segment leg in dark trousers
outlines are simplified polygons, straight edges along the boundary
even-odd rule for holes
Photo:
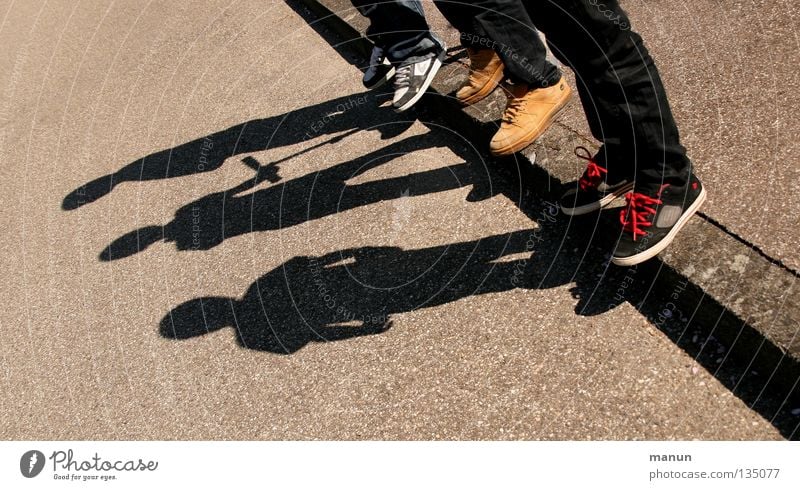
[[[609,173],[627,177],[635,177],[636,190],[651,194],[665,182],[680,188],[686,185],[692,167],[680,142],[678,131],[658,71],[640,36],[630,29],[630,21],[616,0],[605,0],[601,5],[595,0],[558,0],[536,1],[526,0],[525,4],[536,27],[545,33],[550,48],[559,59],[575,71],[580,96],[593,135],[605,144],[598,156],[599,162],[608,168]]]
[[[370,1],[360,0],[352,0],[353,5],[357,8],[359,12],[370,20],[370,25],[367,31],[367,38],[376,45],[384,49],[387,57],[393,63],[403,65],[416,63],[435,56],[442,51],[442,43],[430,32],[421,3],[417,0]]]
[[[493,49],[505,64],[505,75],[515,83],[525,83],[533,87],[545,87],[553,85],[560,80],[561,74],[558,68],[546,59],[546,50],[526,10],[520,0],[478,0],[467,3],[462,1],[448,0],[433,0],[437,7],[448,21],[459,31],[462,45],[476,50]]]
[[[566,214],[580,215],[609,205],[624,192],[626,205],[619,213],[621,229],[611,260],[616,265],[628,267],[652,259],[668,246],[706,199],[706,191],[692,171],[692,166],[679,139],[679,134],[658,71],[640,36],[630,29],[630,21],[616,0],[559,0],[535,1],[527,0],[526,5],[535,25],[544,32],[555,55],[575,71],[582,102],[594,136],[605,144],[600,153],[593,158],[587,155],[587,168],[577,185],[564,194],[560,205]]]
[[[490,142],[490,152],[497,156],[509,156],[527,147],[546,131],[571,98],[571,90],[557,67],[547,60],[545,48],[521,0],[476,0],[468,3],[448,0],[434,0],[437,6],[445,16],[460,32],[460,37],[470,56],[470,75],[465,85],[456,92],[456,97],[463,105],[471,105],[485,98],[502,81],[504,73],[509,82],[505,84],[507,103],[499,129]]]

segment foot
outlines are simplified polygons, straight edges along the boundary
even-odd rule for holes
[[[503,156],[510,155],[523,149],[532,143],[547,130],[561,110],[567,105],[572,93],[570,87],[563,78],[550,87],[540,88],[530,88],[525,84],[508,84],[508,103],[502,119],[500,128],[490,142],[490,152],[497,156]]]
[[[443,48],[436,56],[414,63],[408,64],[398,67],[395,74],[393,106],[396,112],[402,112],[410,108],[420,99],[427,89],[441,66],[445,53]]]
[[[571,188],[561,197],[560,204],[562,212],[569,216],[583,215],[603,208],[633,189],[633,184],[632,180],[610,177],[606,168],[598,164],[596,158],[591,156],[588,150],[583,147],[579,147],[574,150],[577,157],[588,161],[587,168],[575,186]]]
[[[363,76],[362,82],[367,89],[374,89],[380,87],[394,76],[395,72],[395,68],[386,57],[383,49],[374,45],[370,58],[369,65]]]
[[[611,261],[619,266],[633,266],[654,257],[668,246],[693,214],[697,211],[706,198],[706,192],[699,180],[692,174],[687,186],[681,188],[666,184],[662,185],[659,191],[650,195],[642,193],[632,192],[626,195],[627,205],[620,213],[620,218],[623,228],[621,236]]]
[[[504,64],[493,49],[481,49],[467,48],[470,61],[470,70],[469,77],[465,85],[460,88],[456,93],[456,98],[464,105],[470,105],[478,102],[490,94],[502,80],[504,71]]]

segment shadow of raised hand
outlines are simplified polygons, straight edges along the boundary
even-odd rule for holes
[[[179,250],[205,250],[213,248],[229,238],[252,232],[282,229],[359,207],[391,199],[446,191],[472,184],[475,180],[472,169],[466,162],[417,173],[359,184],[348,184],[348,180],[386,163],[401,155],[436,145],[435,140],[424,134],[406,138],[352,160],[253,192],[248,193],[263,177],[248,180],[231,189],[211,194],[180,208],[171,222],[163,226],[149,226],[127,233],[110,244],[99,256],[104,261],[120,259],[134,254],[161,240],[174,243]]]
[[[395,137],[412,125],[414,120],[397,120],[394,112],[380,109],[374,95],[371,91],[334,99],[271,117],[249,121],[183,144],[157,152],[130,163],[114,173],[102,176],[75,189],[63,199],[62,206],[63,210],[73,210],[95,201],[108,194],[120,183],[165,179],[212,171],[220,167],[226,159],[239,154],[255,152],[294,144],[314,138],[350,130],[378,130],[384,139]]]

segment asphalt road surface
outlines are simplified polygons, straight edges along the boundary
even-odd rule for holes
[[[686,328],[679,314],[668,326],[654,324],[630,303],[613,298],[637,279],[607,265],[610,243],[582,240],[548,204],[529,194],[512,169],[496,169],[477,147],[423,110],[401,116],[382,106],[388,95],[363,91],[360,72],[282,2],[27,2],[0,4],[0,61],[0,139],[3,235],[0,250],[4,280],[0,285],[0,438],[9,439],[780,439],[781,433],[664,334],[664,328]]]

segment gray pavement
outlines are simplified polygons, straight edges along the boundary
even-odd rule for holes
[[[378,106],[387,96],[363,93],[359,72],[284,3],[165,2],[58,5],[28,2],[0,5],[0,44],[15,47],[0,54],[2,193],[5,238],[0,256],[5,271],[0,318],[0,411],[0,437],[7,439],[138,439],[212,438],[261,439],[777,439],[788,435],[726,387],[728,371],[708,369],[668,335],[669,331],[692,333],[683,317],[657,326],[629,302],[612,305],[607,292],[629,281],[622,269],[606,269],[607,244],[567,239],[562,220],[551,220],[550,208],[485,160],[471,142],[422,111],[414,121]]]

